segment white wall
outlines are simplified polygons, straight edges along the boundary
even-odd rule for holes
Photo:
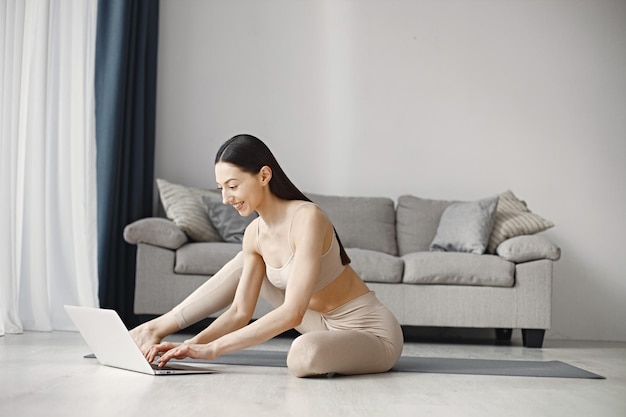
[[[545,234],[561,245],[563,256],[555,265],[553,324],[547,338],[626,340],[626,285],[624,237],[626,233],[626,21],[626,2],[605,0],[477,1],[323,0],[242,1],[161,0],[156,176],[201,187],[214,187],[212,160],[220,143],[237,133],[253,133],[269,144],[291,179],[305,191],[329,194],[398,196],[407,193],[426,198],[477,199],[511,189],[534,211],[557,224]]]

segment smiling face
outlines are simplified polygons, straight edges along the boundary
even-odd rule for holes
[[[257,174],[252,174],[244,171],[235,165],[224,162],[218,162],[215,166],[215,172],[218,188],[222,190],[223,203],[232,205],[242,216],[249,216],[260,205],[264,198],[265,186],[269,181],[267,177],[267,172],[263,169]]]

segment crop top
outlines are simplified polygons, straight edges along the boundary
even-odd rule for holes
[[[314,288],[314,292],[320,291],[335,280],[344,270],[346,266],[342,264],[338,242],[335,234],[333,233],[332,241],[328,250],[322,255],[318,280]],[[279,268],[274,268],[266,264],[266,274],[268,279],[275,287],[283,290],[286,288],[294,258],[295,253],[291,245],[290,233],[296,211],[301,207],[307,204],[315,204],[307,202],[295,208],[288,232],[288,243],[291,249],[292,254],[286,264]],[[259,242],[259,223],[257,220],[257,248],[262,254]]]

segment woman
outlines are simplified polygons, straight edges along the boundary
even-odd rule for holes
[[[293,341],[287,357],[288,368],[294,375],[302,377],[333,373],[354,374],[385,372],[392,368],[401,354],[403,342],[402,331],[393,314],[382,305],[350,266],[350,261],[330,221],[324,213],[293,185],[263,141],[249,135],[237,135],[222,145],[215,158],[215,174],[225,204],[230,204],[244,217],[256,211],[259,215],[245,230],[241,252],[221,270],[170,312],[131,331],[132,335],[151,363],[161,353],[158,364],[163,367],[170,359],[187,357],[210,360],[224,354],[257,345],[293,328],[303,334]],[[161,342],[162,338],[230,305],[229,309],[198,335],[182,343]],[[259,295],[267,299],[276,309],[250,324]]]

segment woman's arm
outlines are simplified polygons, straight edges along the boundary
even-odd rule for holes
[[[192,338],[186,341],[186,343],[208,343],[243,327],[249,323],[253,315],[258,300],[261,287],[265,273],[265,266],[262,260],[258,254],[248,252],[244,249],[244,265],[241,278],[237,288],[233,302],[229,308],[216,319],[204,330]]]
[[[230,307],[225,311],[204,330],[189,340],[185,341],[185,344],[204,344],[215,340],[224,335],[244,327],[252,318],[258,299],[265,272],[265,266],[264,262],[256,250],[254,238],[256,233],[249,233],[248,231],[257,219],[249,225],[244,234],[242,253],[243,257],[243,265],[242,274],[239,280],[233,301]],[[152,346],[145,356],[151,363],[158,354],[180,346],[180,343],[164,342]]]
[[[332,233],[332,228],[326,216],[315,206],[306,206],[298,211],[293,223],[291,234],[295,248],[295,254],[283,304],[249,325],[227,333],[205,345],[185,344],[170,350],[161,357],[159,364],[163,365],[172,358],[180,358],[189,356],[195,358],[212,359],[218,356],[259,344],[299,325],[308,307],[319,272],[321,257],[328,233]],[[250,298],[254,293],[258,297],[261,283],[252,279],[247,285],[242,276],[233,305],[235,310],[242,308],[251,315],[251,311],[247,310],[250,306]],[[252,284],[256,285],[251,292],[242,288]],[[263,265],[262,278],[265,271]],[[219,329],[227,329],[226,325]],[[218,333],[211,333],[212,337]]]

